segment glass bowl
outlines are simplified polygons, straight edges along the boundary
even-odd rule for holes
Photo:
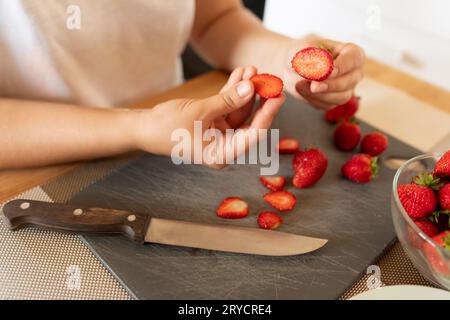
[[[414,158],[408,161],[400,167],[395,176],[393,183],[393,190],[391,202],[391,208],[393,221],[397,236],[406,253],[409,257],[418,271],[426,278],[433,283],[445,289],[450,290],[450,252],[443,248],[437,245],[415,225],[414,221],[409,217],[400,202],[397,191],[398,185],[410,183],[414,177],[423,172],[432,172],[435,164],[443,154],[425,154]]]

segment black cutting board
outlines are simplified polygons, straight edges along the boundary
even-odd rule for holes
[[[272,127],[281,129],[281,134],[299,138],[304,146],[313,145],[322,148],[329,158],[329,167],[325,176],[315,187],[307,190],[299,190],[288,187],[298,197],[299,203],[291,213],[283,213],[284,221],[280,231],[330,239],[329,243],[318,251],[304,255],[288,257],[267,257],[214,252],[204,250],[148,244],[140,246],[120,237],[84,237],[86,243],[128,290],[138,299],[337,299],[352,285],[395,239],[390,210],[390,195],[394,172],[382,164],[378,178],[369,185],[356,185],[341,178],[340,167],[351,155],[337,151],[332,143],[333,127],[324,121],[323,113],[289,98]],[[104,179],[83,190],[72,199],[71,203],[144,212],[160,217],[211,223],[216,223],[257,227],[256,218],[259,211],[270,209],[261,197],[267,192],[259,183],[259,165],[235,165],[218,172],[198,165],[175,166],[169,158],[147,155],[129,163]],[[222,199],[229,196],[239,196],[248,201],[251,209],[251,217],[238,221],[225,221],[216,217],[215,210]],[[380,160],[390,157],[412,158],[418,151],[390,137],[390,147]],[[280,174],[292,176],[291,156],[282,156]],[[362,130],[367,133],[374,129],[362,123]]]

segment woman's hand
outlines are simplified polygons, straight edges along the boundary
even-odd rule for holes
[[[283,79],[285,82],[286,90],[295,97],[304,99],[314,106],[321,109],[328,109],[347,102],[353,94],[356,86],[363,78],[363,70],[365,59],[365,52],[358,46],[351,43],[342,43],[324,39],[313,36],[309,36],[300,40],[295,40],[289,48],[288,53],[287,61],[290,61],[297,51],[305,47],[322,45],[331,51],[332,55],[335,60],[334,65],[334,71],[328,79],[322,82],[311,81],[304,79],[297,74],[290,66],[286,67],[283,73]]]
[[[170,156],[177,143],[170,138],[177,129],[184,129],[189,132],[191,139],[191,153],[194,152],[193,146],[201,143],[203,150],[213,142],[198,141],[200,137],[194,136],[194,121],[201,121],[202,127],[202,135],[208,129],[218,129],[223,141],[225,141],[225,130],[230,129],[239,129],[240,133],[249,138],[244,145],[235,142],[232,149],[226,148],[224,144],[217,144],[217,148],[221,148],[213,153],[216,157],[213,163],[204,163],[215,168],[225,167],[227,156],[235,159],[247,151],[252,144],[256,143],[250,134],[251,130],[266,129],[270,128],[272,121],[284,102],[286,97],[282,95],[276,99],[261,100],[257,109],[253,114],[253,107],[255,100],[255,88],[249,79],[257,72],[253,66],[245,68],[238,68],[231,74],[228,82],[219,94],[205,99],[185,99],[173,100],[162,103],[150,110],[138,111],[138,119],[137,134],[138,148],[152,153]],[[233,142],[237,141],[236,133],[233,137]]]

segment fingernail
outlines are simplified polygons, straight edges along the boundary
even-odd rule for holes
[[[325,83],[320,83],[315,86],[313,91],[315,92],[313,93],[319,93],[324,92],[328,90],[328,85]]]
[[[251,91],[251,86],[247,83],[242,83],[238,85],[236,90],[239,97],[243,98],[249,95]]]

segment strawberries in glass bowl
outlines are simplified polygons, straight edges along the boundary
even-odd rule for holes
[[[407,254],[420,273],[430,281],[450,291],[450,212],[447,208],[447,202],[450,197],[450,186],[450,173],[445,169],[450,167],[446,162],[450,160],[450,150],[443,154],[427,154],[416,157],[406,162],[397,172],[394,179],[391,208],[394,225],[398,238]]]

